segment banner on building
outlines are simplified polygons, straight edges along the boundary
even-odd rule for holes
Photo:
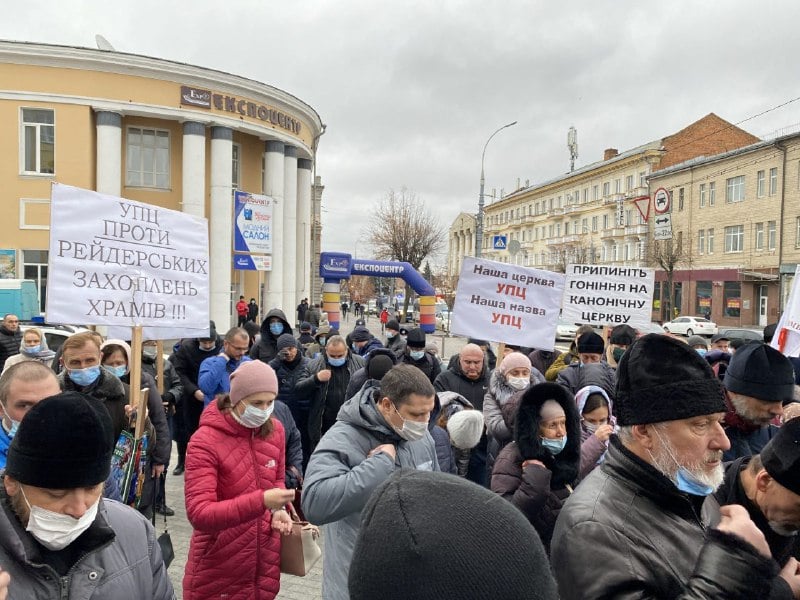
[[[276,200],[268,196],[255,194],[242,191],[234,191],[234,251],[258,254],[271,254],[273,250],[273,208]]]
[[[16,250],[12,249],[0,249],[0,279],[12,279],[16,278]]]
[[[545,350],[552,350],[554,346],[559,309],[564,288],[564,276],[558,273],[468,257],[464,257],[457,288],[451,323],[451,333]]]
[[[654,281],[654,269],[635,267],[570,264],[567,268],[565,288],[562,309],[562,319],[572,323],[590,324],[598,326],[626,324],[636,327],[643,327],[651,322],[651,307],[653,303]]]
[[[208,330],[209,320],[209,274],[208,225],[206,219],[155,206],[65,185],[53,184],[51,199],[51,218],[46,315],[49,322],[83,324],[131,326],[138,325],[184,329]]]
[[[272,271],[272,255],[249,255],[239,254],[233,256],[234,265],[234,269],[239,270]]]

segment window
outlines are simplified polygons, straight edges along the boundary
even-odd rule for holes
[[[34,280],[37,284],[37,293],[39,304],[39,311],[44,310],[46,299],[48,268],[48,250],[23,250],[23,278]]]
[[[763,250],[764,246],[764,223],[760,222],[755,224],[755,235],[754,248],[757,250]]]
[[[22,108],[21,135],[21,172],[25,174],[40,174],[47,175],[54,174],[54,150],[55,136],[54,111],[50,109],[40,109]]]
[[[726,281],[723,285],[723,314],[727,317],[734,317],[738,318],[740,316],[741,302],[741,283],[734,281]]]
[[[770,169],[769,190],[769,195],[772,196],[777,193],[777,188],[778,180],[777,171],[779,170],[775,167]]]
[[[615,193],[621,193],[622,191],[622,182],[621,178],[619,178],[615,180]]]
[[[560,222],[557,224],[556,225],[556,236],[559,237],[561,236],[562,227]]]
[[[646,187],[646,171],[643,171],[639,173],[639,187]]]
[[[554,235],[554,227],[551,223],[548,227],[548,238],[552,238]]]
[[[626,191],[631,191],[634,187],[634,175],[630,175],[626,177]]]
[[[700,208],[704,208],[706,204],[706,184],[700,184],[699,189],[699,204]]]
[[[609,195],[610,193],[610,182],[606,182],[604,183],[603,184],[603,196],[605,197]]]
[[[680,189],[679,187],[679,197],[678,208],[679,212],[684,210],[685,188],[681,187]]]
[[[583,189],[583,195],[582,199],[583,203],[587,203],[589,198],[589,189],[588,187]]]
[[[745,197],[745,191],[744,186],[745,178],[744,175],[726,179],[726,203],[732,203],[744,201]]]
[[[241,145],[234,143],[232,146],[232,187],[235,191],[239,189],[241,180],[240,175],[241,163],[240,159],[241,153]]]
[[[703,254],[705,250],[705,231],[701,229],[698,231],[697,244],[697,250],[698,254]]]
[[[757,173],[757,197],[760,198],[765,195],[765,171],[760,169]]]
[[[776,250],[776,221],[768,221],[767,226],[767,240],[768,250]]]
[[[588,228],[588,218],[583,218],[581,222],[581,233],[588,233],[589,229]]]
[[[612,261],[616,263],[619,259],[619,248],[618,244],[613,244],[612,249]]]
[[[126,185],[129,186],[165,189],[169,188],[170,172],[169,166],[170,148],[169,132],[165,130],[148,129],[129,127],[127,133],[126,174]]]
[[[707,230],[707,254],[713,254],[714,250],[714,230],[715,229],[711,228]]]
[[[710,182],[709,185],[709,193],[708,200],[709,206],[714,206],[715,204],[715,182]]]
[[[599,222],[598,215],[597,217],[596,215],[592,217],[592,231],[597,233],[598,229],[598,220]],[[798,217],[798,246],[800,246],[800,217]]]
[[[604,214],[603,217],[603,229],[608,229],[609,227],[609,216],[608,214]]]
[[[711,315],[712,297],[712,281],[696,281],[696,301],[695,314],[700,315]]]
[[[592,189],[592,199],[594,200],[598,200],[599,196],[599,187],[600,186],[594,185]],[[800,174],[799,176],[799,182],[800,180]]]
[[[549,201],[549,210],[552,211],[554,207],[554,198],[550,198]]]
[[[796,237],[795,246],[796,248],[800,248],[800,217],[796,217]]]
[[[625,210],[625,219],[624,224],[630,226],[634,224],[633,215],[633,209],[629,209]]]
[[[737,225],[735,226],[729,226],[724,228],[725,244],[724,252],[739,252],[743,251],[744,237],[744,225]]]

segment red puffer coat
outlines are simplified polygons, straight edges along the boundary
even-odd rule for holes
[[[263,491],[275,487],[284,488],[285,456],[285,441],[283,425],[273,418],[273,432],[264,439],[239,423],[230,415],[222,413],[213,402],[203,412],[199,428],[190,440],[186,457],[185,498],[187,515],[193,529],[183,583],[183,599],[188,600],[203,600],[212,598],[272,600],[280,589],[280,534],[271,528],[271,512],[263,506]]]

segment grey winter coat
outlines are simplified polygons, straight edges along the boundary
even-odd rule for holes
[[[360,392],[341,407],[336,424],[323,436],[311,457],[307,469],[302,498],[302,507],[306,517],[312,523],[324,526],[324,560],[323,599],[328,600],[348,600],[348,572],[361,519],[361,513],[371,493],[397,469],[439,470],[433,438],[427,433],[421,440],[413,442],[402,440],[383,418],[374,401],[378,389],[377,382],[371,380]],[[368,458],[370,450],[384,444],[394,444],[397,451],[394,462],[386,453],[378,453]]]
[[[555,382],[565,387],[573,396],[582,388],[589,385],[596,385],[604,389],[609,397],[613,399],[615,393],[616,381],[616,371],[607,363],[601,360],[601,362],[588,364],[574,363],[568,366],[559,372]]]
[[[9,598],[13,600],[72,600],[173,600],[175,596],[152,525],[135,510],[111,500],[101,499],[96,520],[84,534],[70,546],[81,544],[85,552],[73,565],[66,576],[62,577],[42,558],[42,547],[23,528],[11,509],[4,488],[0,492],[0,566],[11,575]],[[53,554],[65,554],[67,550]]]

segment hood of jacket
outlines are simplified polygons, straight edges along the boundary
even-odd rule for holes
[[[275,317],[279,318],[282,322],[284,326],[284,329],[282,333],[288,333],[293,335],[293,331],[283,311],[274,307],[267,313],[262,322],[260,330],[262,340],[272,340],[273,342],[277,342],[277,337],[272,334],[269,328],[269,320]]]
[[[337,420],[368,430],[378,437],[396,443],[402,439],[385,420],[377,407],[375,399],[380,389],[378,380],[368,380],[357,394],[345,402],[340,409],[337,416]]]
[[[609,415],[613,415],[613,402],[606,391],[601,387],[597,385],[586,385],[578,390],[575,396],[575,400],[579,416],[582,414],[588,398],[592,394],[600,394],[607,400],[609,407]]]
[[[523,460],[534,459],[542,461],[553,473],[551,485],[560,485],[577,480],[580,458],[581,436],[578,411],[572,394],[559,384],[551,383],[541,383],[528,388],[521,396],[514,423],[514,440]],[[547,400],[555,400],[563,408],[566,418],[566,447],[557,455],[553,456],[541,443],[539,430],[540,422],[540,409]]]

